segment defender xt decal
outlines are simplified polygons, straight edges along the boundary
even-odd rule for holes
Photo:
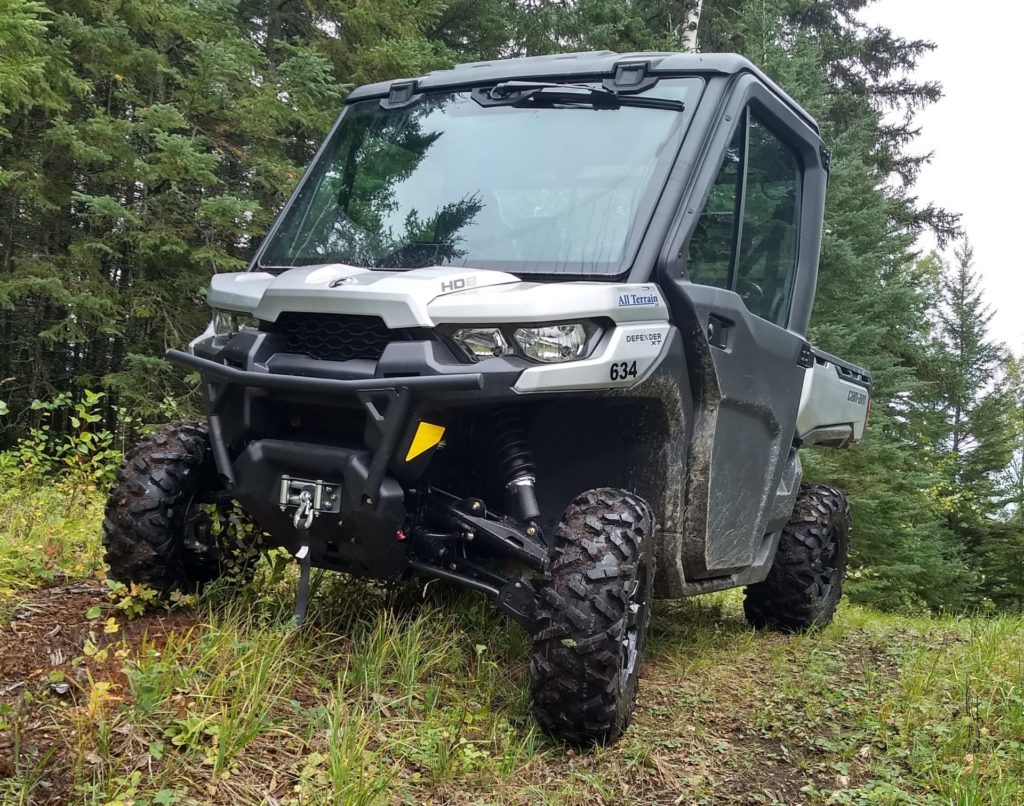
[[[656,345],[660,345],[664,338],[664,333],[660,331],[652,331],[654,332],[638,333],[632,333],[627,336],[626,343],[645,342],[650,342]]]

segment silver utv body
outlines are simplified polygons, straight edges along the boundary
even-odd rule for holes
[[[357,89],[318,158],[322,161],[355,109],[401,110],[438,94],[471,95],[509,83],[580,85],[627,96],[673,100],[671,80],[688,80],[680,108],[649,111],[676,116],[630,225],[621,260],[608,271],[565,273],[538,264],[523,272],[512,261],[459,259],[395,270],[330,260],[287,266],[272,259],[273,246],[318,178],[315,161],[247,272],[216,275],[207,300],[216,310],[254,318],[256,327],[225,335],[212,326],[174,359],[201,372],[211,414],[211,434],[220,472],[258,507],[299,453],[280,426],[293,411],[295,427],[312,436],[333,417],[331,406],[358,397],[366,424],[359,449],[337,460],[337,473],[359,492],[338,513],[368,520],[407,517],[408,496],[443,453],[444,441],[415,454],[420,425],[437,421],[442,411],[529,410],[529,441],[536,458],[537,493],[547,529],[576,492],[600,485],[634,490],[652,504],[658,522],[656,587],[661,596],[676,597],[753,583],[766,576],[801,482],[798,447],[815,444],[846,448],[862,439],[871,388],[868,372],[812,348],[805,339],[816,279],[828,160],[814,121],[764,75],[740,57],[602,52],[477,64]],[[517,353],[469,361],[452,346],[451,334],[471,325],[501,330],[575,322],[594,323],[592,337],[577,360],[544,364]],[[319,359],[290,345],[281,328],[306,317],[379,320],[386,333],[403,334],[383,344],[375,358]],[[755,255],[758,221],[753,187],[790,181],[757,174],[757,160],[773,147],[788,160],[793,193],[784,206],[784,224],[786,258]],[[714,259],[701,258],[695,242],[707,236],[713,208],[729,220]],[[388,561],[336,566],[380,576],[403,574],[403,559],[394,549]],[[784,270],[769,277],[767,265],[772,260]],[[516,84],[509,92],[539,92]],[[554,105],[577,104],[558,95]],[[328,549],[317,560],[332,565]],[[268,422],[278,431],[264,439]],[[271,474],[260,468],[280,461]]]

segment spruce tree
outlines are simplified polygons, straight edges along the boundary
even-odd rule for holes
[[[997,476],[1009,463],[1011,457],[1012,401],[1005,385],[1005,372],[1009,358],[1005,346],[992,340],[989,333],[993,311],[983,300],[970,243],[966,240],[955,250],[955,264],[947,267],[942,280],[939,305],[936,312],[936,356],[930,370],[934,373],[935,403],[946,427],[938,447],[947,457],[945,476],[953,524],[991,514]]]
[[[1005,373],[1010,359],[1005,346],[992,340],[988,332],[993,313],[983,299],[970,245],[966,240],[956,248],[953,265],[944,266],[939,302],[934,314],[934,338],[930,358],[923,363],[922,373],[930,382],[930,392],[919,395],[920,406],[933,425],[931,435],[943,479],[935,493],[951,531],[964,548],[980,594],[1003,605],[1019,594],[1021,554],[1012,531],[1001,518],[1000,483],[1013,458],[1014,402]]]

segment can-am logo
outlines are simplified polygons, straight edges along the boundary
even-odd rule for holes
[[[641,306],[655,306],[660,304],[660,297],[651,289],[645,289],[638,293],[629,292],[625,293],[620,293],[618,297],[618,307]]]
[[[336,278],[329,283],[329,288],[335,288],[355,282],[355,278],[350,276],[346,276],[342,277]]]
[[[474,277],[458,278],[448,281],[441,282],[441,293],[444,294],[463,290],[470,288],[475,287],[478,280]]]

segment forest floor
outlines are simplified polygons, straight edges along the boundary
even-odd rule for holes
[[[300,631],[291,626],[295,579],[263,576],[238,596],[216,587],[199,601],[128,615],[145,604],[145,594],[111,591],[102,579],[98,500],[47,488],[26,496],[0,491],[0,799],[1,803],[190,804],[560,803],[571,804],[1024,804],[1024,621],[1018,618],[903,618],[845,604],[831,627],[808,637],[755,633],[745,625],[736,593],[657,605],[634,725],[617,745],[578,754],[550,742],[529,719],[528,641],[518,628],[476,596],[415,587],[392,592],[337,576],[324,577],[311,606],[312,621]]]

